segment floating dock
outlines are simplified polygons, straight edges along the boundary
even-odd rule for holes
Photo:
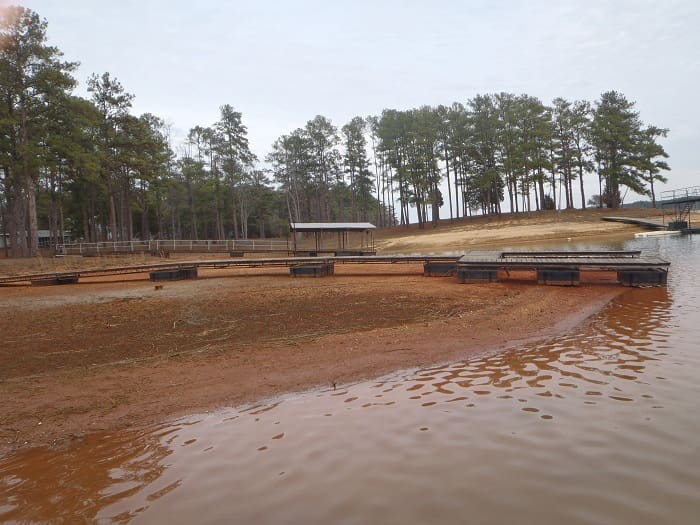
[[[644,256],[638,251],[472,251],[460,257],[424,255],[307,257],[227,259],[157,263],[86,270],[5,276],[0,276],[0,285],[21,283],[44,284],[66,284],[77,283],[80,277],[96,277],[143,273],[148,273],[152,281],[188,279],[197,278],[199,268],[220,269],[234,267],[288,267],[292,276],[323,277],[333,275],[335,264],[381,264],[422,263],[424,276],[447,276],[456,275],[459,283],[482,282],[494,282],[516,270],[531,270],[537,272],[537,281],[541,284],[578,285],[581,271],[617,271],[618,281],[624,285],[662,285],[666,283],[666,277],[670,263],[657,257]]]
[[[667,229],[663,222],[645,219],[626,217],[609,216],[600,218],[604,221],[613,222],[618,222],[628,224],[641,226],[647,228],[654,230],[660,230]]]
[[[417,263],[430,264],[443,263],[456,264],[458,256],[426,255],[363,256],[351,256],[255,258],[246,258],[234,257],[226,259],[212,259],[193,261],[167,262],[159,262],[146,264],[115,266],[106,268],[37,273],[0,276],[0,285],[36,281],[37,285],[43,279],[47,284],[54,280],[62,281],[64,277],[69,278],[75,283],[79,277],[99,277],[143,273],[189,271],[202,268],[219,269],[238,267],[256,268],[261,267],[292,267],[308,265],[331,264],[403,264]],[[161,274],[155,279],[171,279],[165,274]]]
[[[580,283],[581,272],[616,272],[618,282],[623,285],[632,286],[650,285],[655,286],[666,284],[669,262],[655,256],[643,256],[640,251],[524,251],[520,252],[472,251],[460,258],[457,263],[457,276],[460,283],[493,282],[499,280],[499,273],[508,274],[513,271],[535,271],[538,283],[575,286]]]

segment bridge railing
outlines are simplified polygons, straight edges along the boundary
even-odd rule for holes
[[[56,245],[56,253],[62,255],[102,255],[140,253],[159,253],[180,252],[203,253],[211,252],[215,253],[230,252],[287,252],[290,248],[287,240],[272,239],[247,239],[241,240],[229,239],[227,240],[189,240],[109,241],[93,243],[80,243],[60,244]]]
[[[683,188],[679,189],[669,190],[661,192],[661,202],[669,202],[671,203],[688,198],[700,197],[700,186],[695,186],[691,187]]]

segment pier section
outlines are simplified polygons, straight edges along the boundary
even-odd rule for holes
[[[539,284],[575,286],[580,285],[582,272],[614,272],[619,283],[628,286],[652,286],[665,285],[670,263],[658,257],[642,255],[641,251],[524,251],[520,252],[492,251],[473,251],[459,258],[457,265],[457,276],[460,283],[493,282],[499,280],[501,274],[508,278],[514,273],[533,272]]]

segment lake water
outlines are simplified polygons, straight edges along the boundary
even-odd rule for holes
[[[503,354],[401,373],[342,388],[291,395],[243,408],[196,416],[136,431],[94,435],[69,451],[31,450],[0,460],[0,521],[34,522],[173,523],[404,524],[408,523],[549,524],[700,524],[700,238],[696,237],[634,240],[607,248],[641,249],[672,261],[668,288],[632,289],[575,331],[550,341]]]

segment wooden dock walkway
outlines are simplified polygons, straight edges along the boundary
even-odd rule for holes
[[[202,268],[221,269],[233,267],[246,267],[250,268],[265,267],[289,267],[308,264],[368,264],[449,263],[456,264],[458,257],[454,256],[416,255],[396,255],[392,256],[344,256],[310,257],[252,258],[240,258],[150,263],[146,264],[117,266],[98,269],[73,270],[62,272],[49,272],[0,276],[0,284],[48,282],[53,279],[61,280],[72,279],[76,282],[79,277],[98,277],[175,270],[183,270],[191,268]]]
[[[151,280],[165,280],[196,277],[199,268],[219,269],[235,267],[289,267],[292,275],[304,275],[319,276],[332,275],[334,264],[399,264],[422,263],[424,276],[439,276],[456,275],[460,283],[498,281],[500,272],[520,270],[533,270],[537,272],[537,281],[542,284],[579,285],[581,271],[617,271],[618,281],[624,285],[664,285],[670,263],[658,257],[642,255],[639,251],[545,251],[514,252],[504,251],[472,251],[460,257],[429,255],[357,256],[258,258],[240,258],[156,263],[118,266],[108,268],[0,276],[0,285],[23,283],[40,284],[65,284],[76,283],[81,278],[98,277],[142,273],[150,273]]]

